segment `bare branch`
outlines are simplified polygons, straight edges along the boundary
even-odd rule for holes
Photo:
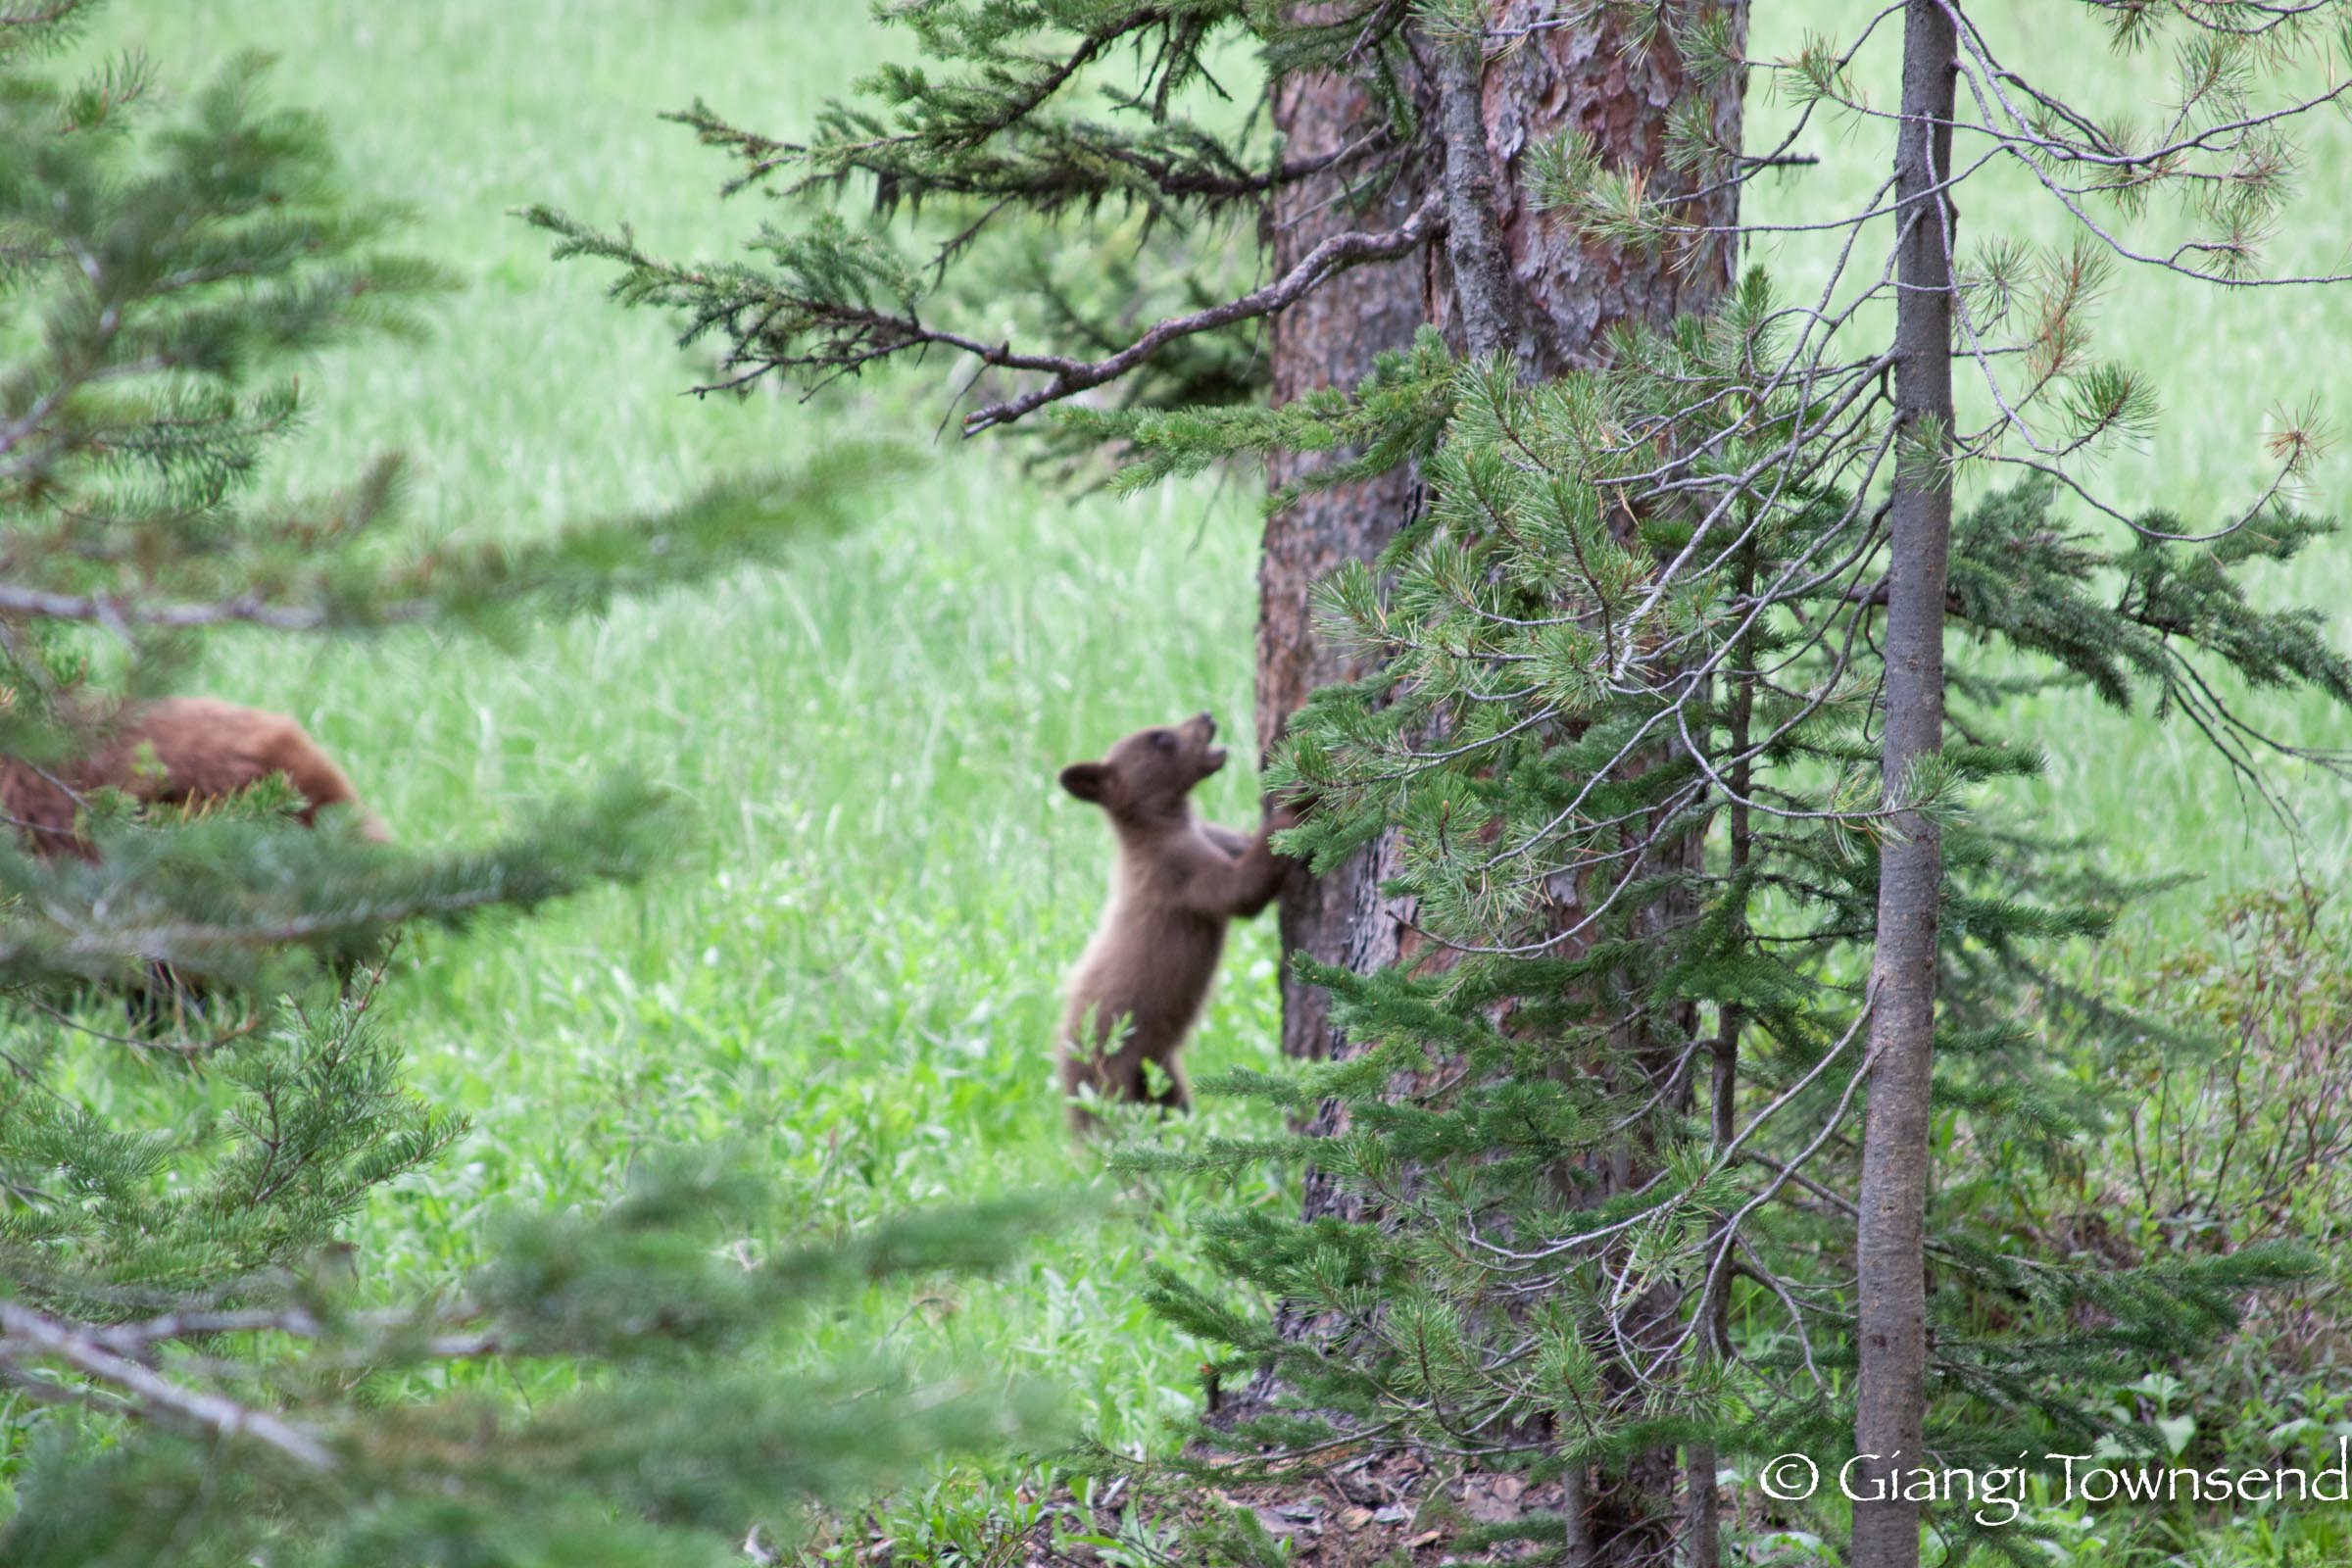
[[[119,1389],[157,1417],[226,1438],[252,1438],[312,1470],[326,1472],[337,1468],[333,1454],[316,1436],[271,1414],[210,1392],[187,1388],[101,1344],[89,1327],[51,1316],[15,1301],[0,1300],[0,1364],[22,1369],[28,1360],[54,1357],[101,1383]]]
[[[934,340],[952,342],[995,365],[1051,371],[1053,378],[1042,388],[975,410],[962,423],[966,435],[1017,420],[1041,407],[1118,378],[1175,340],[1283,311],[1338,271],[1405,255],[1429,239],[1440,224],[1441,198],[1433,194],[1398,228],[1381,232],[1351,231],[1332,236],[1315,247],[1288,274],[1250,293],[1198,312],[1161,320],[1126,348],[1104,359],[1087,362],[1043,355],[1013,355],[942,334],[926,334]]]

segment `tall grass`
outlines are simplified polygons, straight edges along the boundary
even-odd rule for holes
[[[1101,1177],[1065,1145],[1049,1073],[1054,990],[1097,912],[1107,847],[1097,817],[1054,789],[1054,771],[1131,728],[1209,706],[1239,731],[1250,715],[1255,484],[1192,485],[1120,505],[1034,480],[1006,445],[931,441],[950,389],[944,366],[811,402],[681,398],[692,372],[654,318],[609,308],[590,270],[555,268],[510,207],[544,200],[595,220],[628,220],[665,251],[721,251],[757,225],[760,198],[716,202],[717,162],[653,116],[701,96],[770,130],[795,128],[885,45],[857,8],[767,0],[402,0],[122,2],[93,43],[144,47],[175,80],[257,44],[280,56],[275,90],[325,115],[360,185],[414,206],[413,243],[463,279],[422,343],[356,346],[307,370],[316,425],[274,484],[330,481],[387,447],[413,456],[412,527],[488,534],[664,500],[716,475],[896,430],[917,458],[860,500],[857,530],[808,547],[785,568],[618,611],[515,649],[405,635],[356,649],[224,638],[206,674],[216,691],[298,713],[410,843],[465,843],[609,767],[633,765],[674,785],[697,808],[687,853],[655,884],[589,897],[535,920],[410,946],[387,1004],[423,1091],[469,1113],[475,1132],[441,1171],[372,1209],[358,1239],[371,1276],[400,1288],[442,1282],[477,1255],[483,1211],[500,1200],[584,1202],[612,1190],[637,1151],[670,1140],[731,1139],[781,1185],[776,1236],[834,1231],[903,1205]],[[1132,1445],[1191,1396],[1188,1350],[1134,1304],[1146,1265],[1187,1255],[1181,1194],[1128,1190],[1100,1223],[1050,1240],[1008,1280],[875,1297],[818,1337],[1061,1378],[1087,1426]],[[2116,465],[2125,496],[2211,515],[2260,465],[2243,418],[2278,399],[2352,391],[2341,355],[2352,298],[2229,300],[2127,275],[2105,313],[2116,350],[2159,372],[2170,414],[2155,449]],[[2113,716],[2072,694],[2021,704],[2017,727],[2051,749],[2050,776],[2009,805],[2050,825],[2101,834],[2118,870],[2185,869],[2231,887],[2278,879],[2299,851],[2282,824],[2240,803],[2189,734]],[[1195,1052],[1203,1069],[1270,1061],[1277,1038],[1269,927],[1242,935]],[[2340,792],[2298,778],[2308,864],[2333,871],[2352,828]],[[1784,218],[1878,178],[1864,172],[1794,174],[1759,198]],[[2340,548],[2271,587],[2347,612],[2352,572]],[[2271,704],[2266,717],[2310,744],[2352,739],[2317,706]],[[1207,790],[1209,810],[1237,823],[1254,814],[1253,781],[1237,765]],[[1804,8],[1763,8],[1758,51],[1788,47]],[[1754,256],[1801,280],[1820,256],[1790,241]],[[1171,1139],[1241,1123],[1249,1112],[1215,1103]],[[2337,125],[2315,168],[2338,185],[2351,166]],[[2163,900],[2142,919],[2179,927],[2206,893]],[[2337,244],[2324,199],[2306,252]],[[2341,457],[2320,470],[2322,500],[2345,477]]]

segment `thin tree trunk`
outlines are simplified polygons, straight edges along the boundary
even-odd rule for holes
[[[1938,827],[1920,813],[1905,811],[1893,820],[1894,837],[1882,850],[1869,1038],[1871,1060],[1861,1177],[1856,1437],[1863,1494],[1886,1489],[1897,1469],[1923,1463],[1927,1348],[1924,1230],[1930,1160],[1932,1065],[1941,860]],[[1950,251],[1955,218],[1940,181],[1948,168],[1957,56],[1953,24],[1938,0],[1908,0],[1897,174],[1898,270],[1895,393],[1900,443],[1890,508],[1891,548],[1886,636],[1884,788],[1890,797],[1905,789],[1918,760],[1940,750],[1944,707],[1943,629],[1951,509],[1946,454],[1952,419]],[[1919,1561],[1919,1504],[1892,1497],[1856,1502],[1851,1556],[1854,1568],[1915,1568]]]
[[[1753,627],[1738,641],[1729,679],[1726,749],[1734,759],[1727,779],[1731,796],[1725,871],[1736,881],[1749,864],[1753,843],[1751,800],[1752,760],[1747,756],[1752,730],[1760,636]],[[1682,1561],[1686,1568],[1715,1568],[1721,1562],[1719,1454],[1712,1443],[1693,1443],[1686,1454],[1685,1521]],[[1738,1003],[1723,1004],[1711,1052],[1709,1107],[1711,1148],[1719,1159],[1727,1156],[1736,1139],[1740,1046],[1746,1022],[1746,1008]],[[1700,1353],[1719,1364],[1730,1356],[1730,1291],[1728,1268],[1709,1277],[1697,1313],[1703,1323]],[[1759,545],[1752,534],[1740,551],[1734,592],[1742,601],[1754,591]],[[1729,1217],[1711,1234],[1710,1260],[1724,1242]]]
[[[1376,195],[1376,218],[1395,221],[1438,189],[1448,219],[1447,236],[1419,256],[1348,273],[1275,319],[1270,337],[1275,403],[1363,378],[1381,352],[1405,348],[1424,321],[1440,325],[1458,352],[1511,354],[1532,380],[1597,360],[1610,330],[1629,319],[1658,325],[1709,304],[1732,280],[1730,240],[1708,239],[1697,256],[1632,256],[1577,243],[1541,219],[1523,182],[1525,154],[1573,127],[1589,138],[1608,164],[1642,170],[1655,191],[1687,188],[1664,160],[1668,112],[1703,90],[1719,137],[1739,146],[1741,84],[1734,78],[1700,89],[1664,33],[1629,42],[1614,11],[1563,27],[1547,0],[1504,0],[1489,9],[1489,29],[1521,33],[1512,50],[1486,62],[1467,49],[1418,40],[1420,117],[1434,133],[1426,154]],[[1359,674],[1314,636],[1308,601],[1312,585],[1346,561],[1371,559],[1418,507],[1417,475],[1398,472],[1303,497],[1268,520],[1261,563],[1257,732],[1269,741],[1314,687]],[[1416,956],[1410,911],[1379,891],[1396,865],[1390,834],[1328,875],[1295,884],[1280,904],[1282,947],[1363,974]],[[1354,79],[1300,75],[1279,84],[1272,113],[1289,157],[1309,158],[1346,146],[1380,112]],[[1592,1493],[1591,1562],[1632,1562],[1656,1551],[1660,1528],[1671,1534],[1672,1460]],[[1279,275],[1328,234],[1365,222],[1358,194],[1312,179],[1281,192],[1272,210],[1271,270]],[[1346,1056],[1353,1047],[1328,1024],[1326,996],[1285,968],[1283,1049],[1294,1056]],[[1310,1170],[1303,1195],[1308,1219],[1352,1211],[1344,1189]],[[1692,203],[1691,217],[1720,236],[1736,221],[1736,191],[1728,187]],[[1284,486],[1328,458],[1277,458],[1270,479]],[[1327,1135],[1343,1129],[1344,1108],[1326,1103],[1307,1130]],[[1315,1326],[1285,1311],[1283,1332],[1305,1337]],[[1261,1384],[1239,1407],[1258,1407],[1271,1391]],[[1725,6],[1744,33],[1745,0]]]

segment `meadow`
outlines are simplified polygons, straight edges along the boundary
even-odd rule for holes
[[[789,393],[699,400],[680,394],[697,373],[657,318],[611,308],[593,270],[560,266],[511,209],[543,201],[595,222],[628,221],[664,252],[723,254],[759,222],[761,198],[718,202],[719,162],[656,115],[697,98],[779,133],[801,126],[858,72],[906,47],[854,8],[786,0],[406,0],[400,4],[124,1],[105,15],[91,48],[141,47],[183,83],[243,48],[275,54],[274,91],[324,116],[355,185],[414,211],[403,244],[455,274],[417,341],[358,344],[305,368],[314,426],[270,484],[285,492],[335,482],[387,449],[412,460],[406,525],[425,535],[501,536],[663,502],[713,478],[884,433],[907,441],[907,461],[855,500],[853,528],[808,544],[785,567],[617,609],[516,647],[404,633],[355,647],[220,638],[203,674],[211,690],[297,714],[347,767],[404,843],[471,844],[616,766],[640,769],[677,791],[692,820],[678,862],[646,886],[600,891],[523,922],[410,941],[382,1005],[421,1092],[472,1118],[471,1136],[435,1173],[375,1203],[355,1238],[368,1277],[389,1291],[445,1286],[477,1257],[485,1216],[502,1203],[589,1203],[613,1191],[639,1151],[676,1141],[729,1140],[778,1190],[770,1239],[835,1235],[896,1208],[1041,1187],[1098,1194],[1103,1215],[1047,1238],[1008,1275],[947,1289],[880,1291],[813,1330],[811,1354],[883,1348],[981,1377],[1050,1377],[1066,1390],[1075,1428],[1133,1449],[1195,1399],[1197,1355],[1136,1302],[1148,1265],[1185,1266],[1189,1233],[1184,1184],[1113,1186],[1063,1138],[1048,1048],[1059,979],[1096,916],[1107,849],[1099,817],[1054,789],[1054,771],[1135,727],[1210,707],[1234,734],[1236,763],[1204,790],[1206,810],[1232,823],[1253,818],[1250,661],[1259,486],[1245,472],[1121,501],[1025,466],[1019,442],[936,436],[958,373],[944,363],[799,402]],[[2189,871],[2199,879],[2132,914],[2119,953],[2189,937],[2214,894],[2339,868],[2352,829],[2341,787],[2302,769],[2282,773],[2301,834],[2241,796],[2187,729],[2124,719],[2063,693],[2032,699],[2013,716],[2051,752],[2048,775],[1997,805],[2062,830],[2099,834],[2117,872]],[[2177,282],[2122,277],[2104,311],[2113,348],[2157,376],[2166,422],[2112,477],[2127,499],[2210,517],[2261,472],[2261,411],[2307,398],[2350,408],[2352,298],[2270,294],[2215,299]],[[1192,1058],[1200,1070],[1272,1063],[1276,1029],[1272,923],[1241,931]],[[2324,130],[2288,263],[2343,262],[2334,192],[2352,168],[2342,124]],[[2340,544],[2264,587],[2325,608],[2352,632],[2352,549]],[[2340,715],[2255,700],[2266,722],[2304,745],[2352,743]],[[1774,182],[1760,200],[1788,217],[1816,198],[1804,178],[1875,182],[1875,172],[1829,170]],[[1261,1112],[1212,1101],[1169,1140],[1246,1128]],[[1759,15],[1757,53],[1785,47],[1806,18]],[[2340,451],[2313,478],[2323,510],[2348,475]],[[168,1086],[122,1070],[105,1093],[162,1097]],[[2100,55],[2082,68],[2127,96],[2132,74]],[[1813,263],[1794,241],[1756,257],[1800,274]],[[2042,42],[2030,0],[2016,0],[2024,36]],[[1273,1184],[1241,1200],[1287,1202]]]

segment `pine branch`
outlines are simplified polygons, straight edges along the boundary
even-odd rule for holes
[[[1337,233],[1318,244],[1285,275],[1246,295],[1160,320],[1113,354],[1094,361],[990,343],[956,331],[926,325],[910,311],[881,310],[866,301],[875,286],[911,287],[909,278],[835,233],[774,243],[793,263],[794,278],[782,283],[739,270],[697,271],[655,260],[625,236],[605,236],[544,207],[524,210],[528,221],[565,236],[557,256],[592,255],[617,263],[624,271],[613,292],[626,303],[687,308],[695,317],[687,338],[722,325],[732,340],[726,380],[696,387],[698,392],[738,390],[776,370],[808,368],[842,373],[893,356],[936,346],[955,349],[989,367],[1046,375],[1046,385],[987,405],[964,416],[966,435],[1015,421],[1038,409],[1122,377],[1175,341],[1285,311],[1341,271],[1405,255],[1432,238],[1442,226],[1441,202],[1434,194],[1396,229]]]
[[[131,642],[139,628],[190,629],[241,624],[303,633],[372,631],[419,622],[477,627],[534,612],[575,613],[599,610],[613,600],[704,581],[754,562],[776,561],[806,542],[841,527],[844,497],[906,457],[892,448],[850,446],[833,451],[802,472],[717,481],[683,503],[658,511],[575,523],[522,542],[468,546],[462,537],[391,565],[358,564],[315,550],[282,573],[272,593],[248,589],[216,601],[177,601],[154,595],[155,562],[149,558],[122,562],[122,590],[75,593],[22,580],[35,574],[77,579],[114,563],[86,551],[0,561],[0,613],[101,626]],[[348,545],[359,532],[354,522],[290,519],[274,525],[297,539]],[[203,585],[207,564],[190,561],[175,575],[191,586]],[[382,503],[363,507],[359,523],[372,521]]]

